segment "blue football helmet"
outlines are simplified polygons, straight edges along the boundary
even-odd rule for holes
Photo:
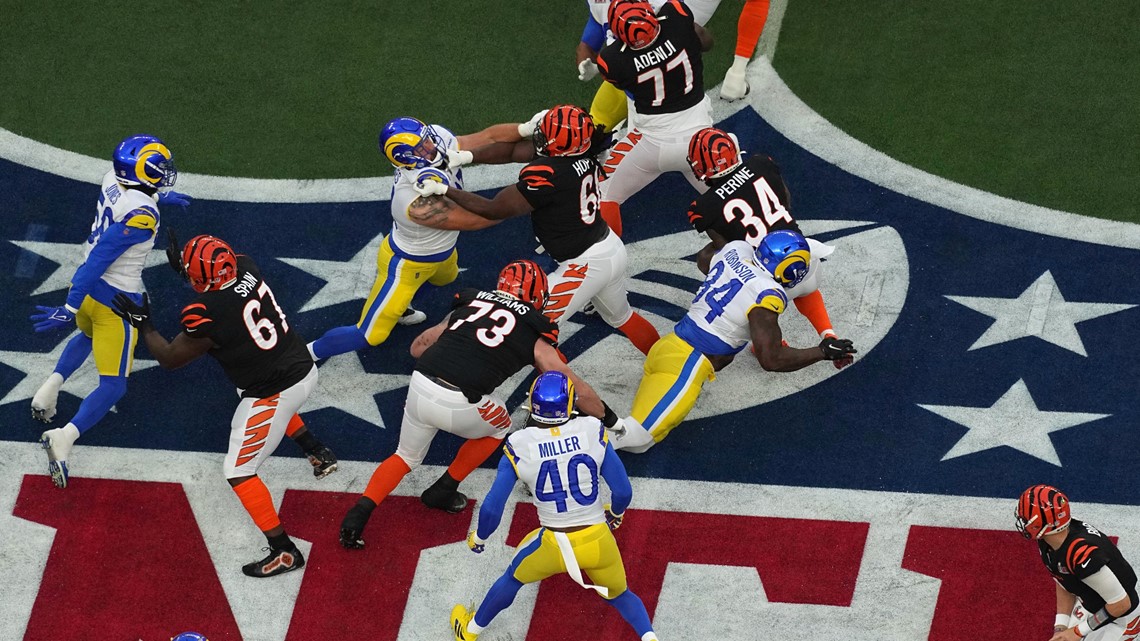
[[[529,392],[531,416],[536,422],[552,425],[556,425],[564,423],[570,419],[573,413],[575,396],[573,383],[564,373],[557,371],[549,371],[537,376]]]
[[[159,138],[150,135],[136,134],[127,137],[117,146],[113,154],[113,168],[117,181],[125,185],[148,187],[158,189],[168,189],[174,185],[177,177],[177,171],[174,164],[171,152]]]
[[[807,275],[811,259],[809,246],[804,236],[789,230],[782,230],[768,233],[761,241],[755,252],[756,257],[762,267],[781,285],[786,288],[792,288],[799,284]]]
[[[379,137],[379,149],[396,168],[411,169],[446,166],[445,145],[441,136],[430,126],[417,119],[409,117],[399,117],[388,122],[381,131]]]
[[[185,632],[179,634],[176,636],[171,638],[171,641],[209,641],[205,635],[195,632]]]

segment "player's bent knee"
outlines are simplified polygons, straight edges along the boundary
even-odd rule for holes
[[[426,452],[416,455],[398,448],[395,454],[408,466],[409,470],[414,469],[422,463],[426,455]]]

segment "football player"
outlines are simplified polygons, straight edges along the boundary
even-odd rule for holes
[[[57,487],[66,488],[69,480],[68,458],[75,441],[101,419],[126,392],[127,380],[133,366],[133,353],[138,333],[115,315],[110,305],[119,293],[139,302],[144,290],[141,276],[148,254],[153,249],[160,219],[158,205],[189,205],[190,197],[170,190],[177,178],[171,150],[157,137],[140,134],[126,137],[112,153],[112,169],[102,179],[95,218],[83,248],[84,260],[73,276],[66,300],[60,307],[37,306],[38,313],[31,316],[36,333],[77,325],[82,333],[69,340],[54,370],[32,398],[32,416],[47,423],[55,416],[58,393],[63,383],[93,352],[100,384],[82,401],[76,414],[64,427],[43,431],[40,442],[47,454],[50,477]]]
[[[778,321],[789,299],[808,294],[818,288],[820,263],[811,253],[809,242],[798,233],[784,230],[767,234],[756,249],[744,241],[729,242],[715,255],[708,274],[685,317],[652,348],[644,364],[644,374],[634,398],[631,415],[614,433],[614,448],[640,453],[666,437],[686,416],[695,403],[705,382],[715,379],[715,372],[726,366],[751,340],[755,357],[766,371],[792,372],[827,359],[840,369],[852,363],[856,350],[851,341],[829,335],[816,347],[798,349],[784,345]]]
[[[544,249],[560,265],[549,277],[551,294],[543,311],[554,321],[570,317],[591,301],[602,319],[626,335],[640,351],[646,354],[659,337],[655,328],[631,308],[627,294],[627,251],[621,240],[598,215],[599,203],[598,188],[603,176],[600,165],[589,152],[595,128],[588,113],[576,106],[560,105],[549,109],[540,120],[533,136],[534,148],[538,156],[521,170],[517,184],[504,188],[492,200],[431,180],[418,184],[417,191],[423,196],[444,195],[464,211],[495,221],[530,213],[535,236]]]
[[[528,154],[535,122],[498,124],[473,134],[457,136],[440,125],[429,125],[411,117],[399,117],[388,122],[379,135],[379,150],[396,170],[390,203],[393,225],[390,233],[383,239],[377,255],[377,276],[356,324],[332,329],[309,345],[310,353],[318,360],[385,342],[395,324],[413,325],[424,321],[427,315],[409,307],[414,295],[425,282],[440,286],[453,282],[459,271],[455,246],[459,231],[484,229],[496,223],[477,216],[425,208],[412,215],[408,208],[418,196],[412,186],[419,180],[432,180],[461,187],[463,182],[461,167],[472,162],[504,163],[524,160]]]
[[[744,240],[755,248],[769,232],[784,230],[802,233],[790,211],[790,195],[778,166],[770,157],[758,154],[749,156],[745,160],[734,135],[710,126],[695,133],[689,144],[687,160],[696,177],[710,188],[691,202],[688,212],[688,219],[697,232],[706,232],[711,240],[698,254],[698,267],[707,274],[712,255],[730,241]],[[816,291],[793,299],[796,307],[812,324],[821,338],[835,335],[821,292]],[[815,243],[812,256],[821,257],[825,246],[809,238],[809,244]]]
[[[609,178],[601,186],[601,214],[616,233],[621,234],[620,205],[664,172],[680,171],[698,191],[704,191],[704,185],[694,177],[685,159],[689,140],[696,131],[712,124],[711,105],[704,91],[702,52],[712,46],[712,37],[695,22],[691,11],[679,0],[670,0],[655,14],[647,0],[614,0],[609,9],[608,22],[617,40],[603,48],[596,61],[604,80],[631,95],[636,113],[626,136],[613,146],[604,166]]]
[[[505,505],[517,481],[521,479],[533,495],[541,525],[522,540],[508,569],[492,586],[475,612],[457,604],[450,614],[455,641],[473,641],[498,613],[508,607],[524,584],[533,583],[563,572],[584,588],[593,589],[620,613],[643,641],[657,640],[642,600],[628,587],[622,558],[612,531],[620,527],[633,493],[625,468],[609,442],[604,424],[591,416],[575,416],[575,385],[561,372],[547,372],[535,379],[530,392],[530,415],[525,428],[508,436],[494,483],[480,507],[477,530],[470,532],[466,543],[476,554],[485,551],[485,542],[499,526]],[[611,504],[603,505],[599,477],[603,478],[611,490]]]
[[[1051,641],[1073,641],[1084,638],[1094,641],[1111,641],[1132,640],[1140,636],[1140,615],[1137,611],[1138,599],[1136,574],[1109,537],[1094,527],[1072,517],[1068,498],[1056,488],[1046,485],[1034,485],[1023,492],[1015,509],[1015,523],[1018,530],[1025,538],[1036,542],[1041,558],[1056,583],[1056,616]]]
[[[290,323],[251,257],[236,254],[227,243],[212,236],[200,235],[187,242],[180,255],[172,251],[173,267],[185,277],[199,296],[181,311],[182,332],[169,342],[151,325],[149,302],[144,294],[141,304],[123,293],[114,298],[116,312],[140,332],[148,349],[163,368],[179,368],[208,353],[215,358],[238,391],[240,400],[232,419],[229,446],[223,465],[224,475],[238,498],[269,543],[267,558],[242,566],[244,575],[261,578],[273,576],[304,567],[305,558],[284,530],[267,487],[257,473],[286,434],[304,450],[318,480],[337,470],[337,458],[305,425],[297,412],[317,385],[318,371],[300,336]]]
[[[539,266],[529,260],[517,260],[502,268],[495,291],[464,289],[456,295],[451,313],[439,324],[423,332],[412,344],[411,354],[419,360],[411,376],[397,450],[376,469],[358,502],[348,511],[341,524],[340,543],[347,549],[363,549],[362,532],[373,510],[425,456],[437,432],[441,429],[467,439],[444,474],[420,496],[425,506],[457,513],[466,507],[467,497],[458,491],[458,484],[497,449],[511,426],[510,410],[492,393],[501,383],[529,364],[542,371],[561,371],[579,386],[583,410],[613,426],[620,420],[585,382],[580,379],[562,362],[556,349],[557,325],[540,312],[548,295],[547,278]]]

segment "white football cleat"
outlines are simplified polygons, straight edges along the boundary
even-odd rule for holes
[[[720,95],[723,99],[731,101],[743,99],[749,92],[750,88],[745,77],[746,73],[746,69],[738,69],[734,66],[727,71],[723,82],[720,88]]]
[[[427,314],[409,306],[397,322],[399,325],[408,326],[420,324],[427,319]]]
[[[63,430],[58,428],[43,432],[40,441],[41,445],[47,453],[49,474],[54,485],[59,488],[66,488],[68,484],[69,472],[66,458],[67,454],[64,450],[60,434]],[[65,448],[70,451],[70,446]]]
[[[59,373],[53,372],[40,387],[33,397],[31,404],[32,418],[48,424],[56,414],[56,408],[59,390],[64,380]]]

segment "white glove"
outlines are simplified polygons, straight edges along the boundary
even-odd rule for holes
[[[448,168],[458,168],[469,164],[473,162],[473,153],[465,150],[451,149],[446,149],[447,164]]]
[[[413,188],[421,197],[427,197],[447,194],[449,180],[446,174],[438,169],[432,168],[425,168],[420,171],[413,183]]]
[[[599,69],[596,63],[587,58],[581,61],[578,65],[578,79],[581,81],[589,81],[598,75]]]
[[[549,110],[545,109],[535,114],[529,121],[518,124],[518,130],[520,137],[528,139],[532,137],[536,128],[541,120]]]

